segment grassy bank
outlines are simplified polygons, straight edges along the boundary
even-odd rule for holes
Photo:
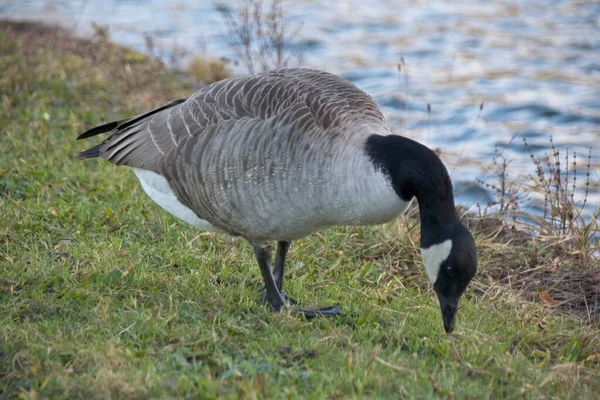
[[[480,273],[462,302],[455,335],[444,334],[435,297],[427,284],[418,251],[418,225],[405,218],[382,227],[332,229],[297,242],[291,249],[287,291],[305,306],[340,304],[346,314],[338,319],[306,321],[288,313],[273,315],[257,301],[260,276],[250,247],[242,241],[196,231],[170,217],[145,197],[132,172],[98,160],[80,163],[73,157],[88,144],[73,141],[79,132],[102,121],[131,115],[194,91],[190,81],[141,54],[110,44],[104,37],[83,41],[54,29],[0,22],[0,325],[0,394],[25,398],[145,398],[149,397],[234,398],[293,397],[299,395],[313,398],[382,397],[521,397],[592,398],[600,389],[599,324],[568,296],[564,302],[551,291],[557,269],[566,277],[577,264],[577,258],[560,259],[544,244],[505,231],[494,221],[474,221],[472,225],[480,251]],[[597,272],[588,266],[578,285],[590,283]],[[585,291],[580,298],[592,307]],[[542,276],[540,284],[524,284]]]

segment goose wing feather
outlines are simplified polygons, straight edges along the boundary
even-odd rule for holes
[[[85,138],[111,130],[111,136],[100,145],[100,156],[116,164],[157,171],[161,159],[169,152],[177,148],[182,138],[201,135],[203,131],[226,121],[244,118],[279,119],[280,125],[296,123],[294,105],[306,106],[313,117],[315,124],[323,130],[317,134],[326,134],[328,128],[351,123],[356,120],[371,121],[384,127],[385,119],[372,98],[346,80],[330,73],[308,69],[292,68],[276,70],[267,73],[241,77],[218,82],[203,88],[186,100],[175,101],[150,112],[126,120],[113,122],[92,129],[78,138]],[[230,131],[219,129],[220,134],[229,135]]]

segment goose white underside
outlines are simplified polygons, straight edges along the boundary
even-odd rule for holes
[[[223,220],[221,226],[225,226],[228,232],[232,232],[253,242],[261,242],[269,240],[296,240],[313,232],[323,230],[335,225],[369,225],[387,222],[406,210],[410,203],[399,198],[385,176],[373,168],[370,159],[356,157],[350,167],[340,166],[341,171],[333,170],[328,173],[329,181],[315,184],[309,179],[302,184],[307,189],[302,192],[287,190],[286,182],[273,182],[284,188],[271,196],[262,196],[264,188],[252,181],[247,182],[241,178],[237,190],[241,190],[248,194],[237,201],[235,209],[252,210],[239,217]],[[136,168],[132,168],[147,195],[166,211],[191,225],[207,231],[224,232],[206,220],[199,218],[197,214],[180,202],[164,177],[152,171]],[[332,186],[335,190],[325,191],[321,190],[322,185]],[[361,179],[347,180],[348,176],[361,176]],[[235,195],[235,193],[225,193],[225,197]]]
[[[147,195],[162,208],[171,214],[192,225],[206,231],[223,232],[206,221],[200,218],[190,209],[180,202],[175,194],[170,187],[166,179],[157,173],[145,169],[132,168]]]

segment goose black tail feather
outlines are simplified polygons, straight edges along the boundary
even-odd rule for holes
[[[91,158],[95,158],[100,156],[100,145],[96,145],[96,146],[82,152],[77,155],[77,159],[82,160]]]
[[[113,121],[93,128],[81,134],[77,137],[77,140],[88,138],[93,136],[107,132],[109,132],[118,127],[119,123],[124,122],[122,121]]]
[[[133,124],[151,115],[168,108],[172,107],[185,101],[187,98],[178,99],[164,105],[147,113],[135,116],[124,120],[114,121],[95,127],[81,134],[77,138],[77,140],[84,139],[100,134],[112,131],[116,129],[124,129]]]

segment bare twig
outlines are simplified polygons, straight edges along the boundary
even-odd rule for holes
[[[508,216],[512,219],[513,227],[517,225],[524,228],[537,230],[541,240],[560,256],[568,254],[575,257],[584,265],[592,265],[600,252],[600,243],[595,237],[598,233],[598,211],[586,214],[585,209],[589,193],[591,165],[591,150],[587,157],[586,178],[582,200],[575,199],[575,193],[580,190],[578,186],[578,175],[582,175],[577,164],[577,154],[566,149],[562,158],[559,150],[551,138],[550,143],[551,154],[536,156],[524,137],[523,142],[535,168],[535,174],[530,175],[525,183],[511,177],[508,170],[509,164],[497,148],[492,167],[499,183],[489,183],[479,179],[478,182],[491,189],[499,199],[489,203],[487,207],[498,207],[500,217],[504,219]],[[541,216],[525,212],[520,209],[524,201],[530,202],[536,198],[542,198],[538,202],[543,212]],[[524,193],[531,193],[531,196],[524,197]],[[572,168],[568,169],[571,162]]]
[[[299,28],[290,31],[289,23],[283,10],[283,0],[273,0],[265,12],[263,5],[263,0],[244,0],[236,10],[232,10],[224,1],[217,1],[214,6],[224,19],[228,29],[228,39],[230,44],[240,61],[250,73],[289,66],[295,61],[296,66],[300,64],[302,59],[302,49],[294,53],[287,46],[298,36]]]

